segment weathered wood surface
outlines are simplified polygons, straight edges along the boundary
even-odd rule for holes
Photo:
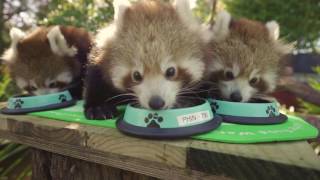
[[[218,178],[231,179],[286,179],[290,178],[299,179],[305,178],[310,179],[320,179],[320,160],[314,153],[311,147],[305,141],[276,143],[254,144],[245,145],[241,144],[231,144],[201,141],[191,140],[177,140],[163,141],[147,140],[126,136],[120,133],[115,129],[110,129],[50,120],[27,116],[12,116],[0,115],[0,137],[4,138],[50,152],[86,161],[145,175],[163,179],[213,179]]]
[[[32,153],[33,166],[32,171],[32,179],[37,180],[158,180],[155,178],[123,170],[106,166],[85,161],[56,154],[41,150],[32,148]]]

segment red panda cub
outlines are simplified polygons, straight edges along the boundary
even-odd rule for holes
[[[237,102],[247,102],[265,95],[276,88],[280,60],[291,51],[291,46],[278,39],[279,37],[279,26],[274,20],[265,24],[259,22],[246,19],[240,19],[236,20],[231,18],[230,14],[226,12],[221,12],[217,17],[215,25],[213,27],[213,39],[209,44],[209,59],[211,59],[208,72],[206,76],[211,83],[213,90],[211,96],[220,99]]]
[[[203,76],[205,69],[205,63],[203,59],[203,50],[206,38],[205,33],[201,31],[202,27],[198,23],[192,16],[188,1],[182,0],[177,0],[173,5],[161,1],[151,0],[139,1],[131,4],[126,0],[114,0],[115,13],[114,22],[105,29],[100,30],[96,38],[96,46],[92,53],[91,64],[89,65],[86,83],[85,104],[85,114],[88,119],[108,119],[117,114],[116,105],[122,102],[128,102],[132,100],[142,107],[157,110],[175,107],[179,105],[179,97],[192,88],[193,85],[200,81]]]
[[[12,79],[14,79],[18,87],[22,90],[24,90],[33,95],[39,95],[57,92],[68,87],[72,95],[76,98],[81,98],[82,94],[83,84],[82,80],[85,73],[85,66],[87,62],[87,58],[91,44],[90,35],[83,29],[73,27],[55,26],[53,27],[39,27],[29,33],[26,33],[16,28],[11,28],[10,35],[12,42],[10,48],[5,51],[2,57],[10,72]]]

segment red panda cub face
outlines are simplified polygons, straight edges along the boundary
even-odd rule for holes
[[[28,34],[26,34],[19,29],[13,28],[10,33],[12,41],[11,47],[4,53],[3,58],[6,64],[8,65],[11,76],[15,81],[18,87],[22,90],[34,95],[39,95],[57,92],[61,90],[71,83],[74,77],[79,76],[80,70],[80,64],[75,59],[75,55],[77,52],[76,48],[68,45],[64,36],[61,31],[59,26],[50,28],[40,27]]]
[[[218,15],[216,24],[213,28],[214,37],[212,41],[209,45],[209,52],[211,61],[208,76],[218,90],[218,98],[238,102],[247,102],[254,98],[260,97],[267,93],[271,92],[276,87],[279,68],[279,61],[284,55],[290,52],[291,47],[278,40],[279,32],[279,27],[277,23],[273,21],[266,24],[245,19],[231,20],[230,14],[223,12]]]
[[[202,50],[203,44],[203,40],[199,32],[200,26],[194,21],[187,1],[178,1],[175,6],[158,1],[141,1],[131,5],[127,2],[123,6],[123,1],[116,1],[115,4],[116,11],[115,16],[115,23],[110,27],[101,31],[97,38],[97,46],[104,50],[103,57],[95,63],[100,63],[104,68],[105,75],[110,77],[115,87],[123,91],[127,91],[132,92],[141,106],[145,108],[154,109],[165,109],[180,105],[179,97],[201,79],[204,73],[205,65],[202,60],[203,56]],[[110,35],[110,30],[115,35],[106,39],[101,38],[106,34]]]

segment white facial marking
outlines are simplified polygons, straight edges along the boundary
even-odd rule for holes
[[[56,77],[56,81],[58,81],[63,82],[67,84],[71,83],[72,79],[73,79],[73,75],[69,72],[65,71],[67,72],[63,72],[61,73]]]
[[[25,88],[28,84],[28,80],[27,82],[25,79],[17,77],[16,79],[16,83],[19,88],[21,89]]]
[[[203,77],[205,69],[205,64],[200,59],[196,58],[189,58],[184,60],[179,63],[179,67],[183,68],[183,69],[187,70],[187,71],[191,76],[191,78],[193,82],[198,81]]]
[[[73,56],[77,53],[77,49],[74,47],[69,47],[69,46],[64,36],[61,31],[59,26],[55,26],[55,27],[51,29],[47,35],[52,52],[60,56],[68,56],[72,57]]]
[[[240,72],[240,68],[238,64],[233,64],[233,66],[232,71],[235,77],[237,77],[238,76]]]
[[[165,58],[164,59],[160,65],[160,68],[162,72],[165,72],[168,68],[173,67],[177,68],[176,67],[176,64],[172,61],[172,57],[170,56],[169,56]]]
[[[115,86],[116,87],[120,89],[125,90],[125,87],[123,85],[123,79],[129,74],[131,74],[130,67],[122,65],[116,65],[118,66],[114,66],[111,70],[111,79],[113,83]]]
[[[251,73],[249,77],[249,80],[256,77],[257,78],[259,78],[260,77],[259,72],[259,70],[258,69],[254,69]]]
[[[265,81],[268,85],[268,89],[267,92],[270,92],[274,90],[276,86],[277,82],[276,83],[277,79],[277,73],[275,72],[267,72],[269,73],[262,74],[262,76]]]
[[[224,65],[220,62],[216,60],[211,60],[213,61],[209,68],[209,71],[212,72],[219,71],[225,69]]]
[[[164,109],[173,107],[175,105],[176,101],[177,94],[178,94],[181,87],[180,83],[176,81],[173,81],[167,80],[164,76],[160,75],[159,76],[150,78],[145,78],[142,82],[142,83],[138,85],[133,87],[133,90],[137,96],[140,104],[142,107],[150,109],[149,104],[149,100],[150,100],[152,96],[160,96],[165,102]]]
[[[223,97],[227,99],[230,99],[231,94],[234,92],[239,91],[242,96],[242,102],[246,102],[249,101],[256,92],[256,89],[251,87],[247,79],[245,79],[237,78],[237,79],[229,81],[222,81],[219,83],[219,87]]]

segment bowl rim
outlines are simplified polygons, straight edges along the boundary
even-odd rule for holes
[[[116,126],[122,133],[138,137],[143,137],[149,139],[175,139],[192,136],[192,135],[196,135],[208,132],[216,129],[221,125],[222,121],[222,117],[220,116],[215,116],[214,119],[204,123],[186,127],[168,128],[149,128],[137,126],[127,123],[121,116],[116,122]]]
[[[52,93],[44,95],[34,96],[27,96],[24,94],[14,96],[8,99],[7,104],[7,106],[1,110],[2,113],[7,114],[23,114],[32,112],[48,110],[66,107],[73,105],[77,102],[73,99],[69,91],[65,90],[67,91],[56,92],[58,93]],[[19,107],[14,107],[16,106],[14,103],[19,100],[23,101],[23,104]],[[59,97],[64,94],[65,99],[60,101]]]
[[[13,100],[20,99],[29,100],[33,100],[45,98],[50,97],[54,97],[62,94],[69,95],[71,96],[70,92],[67,90],[63,90],[65,91],[55,92],[57,93],[52,93],[41,95],[34,95],[22,94],[16,95],[12,97],[9,98],[10,101],[10,99]],[[24,96],[26,97],[23,97]]]
[[[251,105],[249,106],[253,105],[255,106],[260,105],[264,105],[264,106],[268,104],[271,104],[269,105],[276,103],[276,101],[272,101],[266,100],[264,101],[268,101],[266,103],[250,102],[237,102],[227,101],[215,99],[212,99],[212,100],[217,102],[222,103],[230,104],[240,106],[244,105],[248,106]]]
[[[241,124],[256,125],[262,125],[277,124],[285,122],[287,120],[287,116],[281,113],[278,106],[276,101],[272,101],[264,99],[262,100],[267,102],[252,103],[234,102],[218,100],[214,99],[210,99],[210,100],[214,113],[222,116],[224,122]],[[240,109],[233,110],[238,107]]]
[[[51,110],[53,110],[68,107],[75,105],[77,101],[75,100],[72,100],[68,101],[56,104],[52,104],[45,106],[30,108],[12,109],[7,108],[7,107],[0,109],[0,112],[4,114],[13,115],[20,115],[28,113],[44,111]]]
[[[251,118],[256,117],[262,117],[266,118],[280,115],[279,108],[276,101],[272,101],[265,103],[248,103],[224,101],[213,99],[209,99],[210,102],[213,110],[215,114],[223,115],[227,116],[242,117]]]
[[[190,107],[173,109],[157,110],[152,110],[141,108],[133,107],[132,105],[128,104],[123,116],[123,120],[132,125],[141,127],[146,128],[150,127],[151,122],[152,123],[162,129],[177,128],[187,127],[205,123],[212,120],[216,117],[215,116],[212,111],[210,104],[206,99],[201,99],[201,104]],[[158,121],[160,117],[162,121]]]

